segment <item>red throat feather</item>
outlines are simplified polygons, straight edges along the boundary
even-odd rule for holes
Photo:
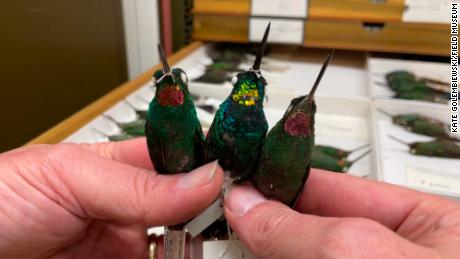
[[[158,100],[161,106],[178,106],[183,104],[184,100],[184,95],[180,89],[179,87],[173,86],[168,86],[161,90],[158,97]]]
[[[292,114],[287,118],[287,119],[284,126],[285,132],[293,136],[304,136],[306,137],[311,135],[310,123],[310,119],[308,115],[306,113],[302,112],[296,112]]]

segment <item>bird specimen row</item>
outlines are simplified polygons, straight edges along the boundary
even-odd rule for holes
[[[433,140],[425,142],[417,142],[409,143],[392,136],[390,138],[405,145],[409,146],[409,150],[412,155],[447,158],[453,158],[460,159],[460,152],[459,139],[452,137],[448,132],[448,126],[444,123],[436,119],[426,116],[414,113],[392,115],[382,110],[378,111],[391,118],[393,124],[401,127],[410,132],[431,137],[433,137]]]
[[[356,148],[352,150],[345,150],[331,146],[315,145],[312,156],[312,167],[315,168],[326,170],[333,172],[344,173],[348,171],[352,165],[363,158],[370,153],[371,149],[369,148],[369,144]],[[368,150],[355,159],[351,160],[348,158],[351,154],[364,149],[368,147]]]
[[[450,85],[449,83],[425,77],[418,77],[412,73],[405,70],[395,70],[384,75],[387,84],[383,84],[383,86],[388,87],[395,93],[395,97],[400,99],[424,101],[442,103],[447,103],[450,99]]]

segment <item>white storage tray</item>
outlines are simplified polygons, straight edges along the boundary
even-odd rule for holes
[[[367,78],[370,89],[370,97],[374,99],[392,99],[395,93],[387,86],[385,75],[388,73],[399,70],[405,70],[410,72],[419,77],[427,77],[441,81],[445,81],[449,78],[450,68],[449,64],[437,62],[417,61],[412,61],[397,59],[376,58],[370,57],[367,60]],[[420,101],[404,100],[400,99],[402,101],[410,103],[417,103],[440,106],[446,106],[442,104]]]
[[[394,136],[408,143],[429,141],[434,139],[430,137],[412,133],[399,126],[392,123],[391,118],[379,111],[382,110],[387,113],[396,115],[401,114],[415,113],[435,118],[444,122],[448,125],[450,116],[448,107],[443,107],[428,105],[420,103],[410,103],[393,100],[374,100],[372,115],[373,120],[374,144],[376,147],[377,175],[374,176],[383,181],[435,194],[449,196],[449,197],[460,198],[460,170],[460,159],[439,158],[411,155],[409,152],[409,147],[390,138],[389,135]]]

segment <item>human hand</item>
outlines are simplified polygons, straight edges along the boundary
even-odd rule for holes
[[[185,175],[181,174],[170,176],[156,174],[148,157],[145,138],[123,142],[88,145],[64,144],[49,146],[45,145],[20,148],[0,155],[0,258],[16,259],[23,258],[144,258],[147,251],[146,227],[177,224],[193,217],[210,205],[220,191],[223,181],[223,173],[216,163],[203,166]]]
[[[297,212],[278,202],[268,201],[254,189],[248,186],[232,188],[225,200],[225,214],[229,223],[241,239],[258,258],[435,258],[458,258],[460,251],[460,204],[453,201],[384,183],[357,178],[349,175],[332,173],[313,169],[296,208]]]

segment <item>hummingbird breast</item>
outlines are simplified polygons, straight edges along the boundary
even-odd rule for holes
[[[258,190],[268,197],[282,202],[289,206],[293,206],[298,195],[300,193],[309,174],[312,149],[314,141],[314,136],[306,137],[291,135],[285,132],[283,123],[279,122],[269,133],[264,142],[261,152],[256,174],[253,182]]]
[[[215,123],[208,134],[207,141],[207,156],[208,160],[218,159],[223,169],[231,172],[231,176],[237,181],[244,181],[253,175],[258,158],[259,152],[268,129],[268,126],[263,109],[254,106],[246,107],[241,110],[241,106],[230,101],[222,105],[216,115]]]
[[[203,160],[204,148],[203,135],[199,121],[196,115],[195,109],[191,100],[185,100],[183,105],[175,106],[162,106],[159,101],[154,100],[149,108],[146,127],[146,134],[150,157],[159,173],[170,173],[187,172],[202,164]]]
[[[268,124],[262,107],[256,105],[254,106],[243,106],[229,101],[229,105],[223,109],[223,127],[225,131],[231,132],[242,137],[246,136],[251,137],[254,133],[258,136],[260,132],[266,132],[268,128]]]

